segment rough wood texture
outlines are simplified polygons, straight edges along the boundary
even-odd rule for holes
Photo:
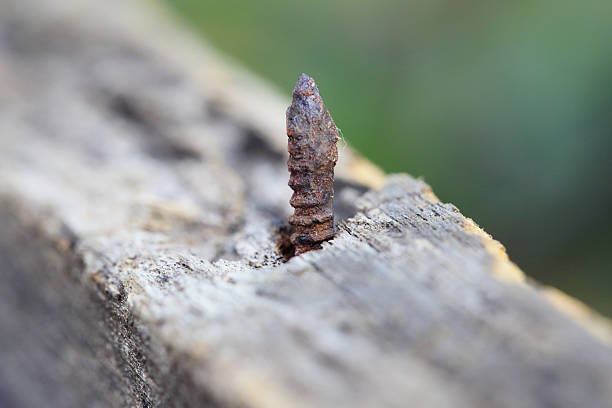
[[[137,1],[49,0],[4,0],[0,5],[0,370],[0,405],[4,407],[59,406],[373,407],[609,407],[612,400],[612,355],[609,324],[578,303],[555,291],[530,283],[506,257],[503,248],[451,205],[439,202],[425,183],[402,174],[386,178],[346,148],[341,149],[336,187],[338,235],[322,248],[282,263],[276,249],[276,233],[289,213],[283,113],[289,98],[280,98],[254,78],[226,64]]]

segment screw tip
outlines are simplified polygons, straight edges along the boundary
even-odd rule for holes
[[[302,73],[298,78],[294,92],[295,93],[303,95],[314,94],[314,93],[318,94],[318,89],[316,84],[313,78],[304,73]]]

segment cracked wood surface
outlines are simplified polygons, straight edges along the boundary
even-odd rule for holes
[[[5,0],[0,6],[0,361],[0,406],[25,406],[406,407],[609,407],[612,396],[612,358],[609,323],[565,295],[530,282],[507,258],[502,247],[450,204],[440,203],[425,183],[402,174],[387,177],[345,148],[340,150],[335,187],[338,234],[321,249],[283,262],[276,249],[278,231],[290,213],[283,112],[289,103],[256,79],[222,60],[141,2],[65,0]]]

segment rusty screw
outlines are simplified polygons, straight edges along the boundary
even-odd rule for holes
[[[294,246],[296,255],[321,247],[321,242],[332,238],[335,232],[333,212],[333,187],[334,167],[337,161],[337,150],[338,130],[320,95],[315,81],[306,74],[302,74],[298,79],[293,95],[293,100],[286,113],[289,157],[288,166],[290,174],[289,185],[294,191],[290,203],[295,212],[289,219],[289,223],[295,227],[295,231],[289,239]]]

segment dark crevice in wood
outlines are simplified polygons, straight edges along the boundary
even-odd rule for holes
[[[334,181],[334,216],[337,222],[341,222],[354,216],[358,210],[356,203],[356,199],[371,190],[369,187],[342,179],[336,177]]]
[[[167,134],[162,119],[153,117],[142,108],[136,101],[131,99],[126,95],[116,94],[108,97],[108,107],[115,117],[121,118],[126,122],[138,129],[143,138],[143,144],[152,157],[164,160],[202,160],[201,153],[192,148],[181,143],[177,138]]]
[[[280,254],[285,262],[292,258],[295,254],[295,246],[291,243],[290,236],[294,231],[294,227],[287,222],[278,228],[277,233],[277,249]]]
[[[250,161],[254,159],[257,160],[262,160],[271,163],[282,162],[284,158],[283,154],[272,147],[269,142],[266,141],[264,136],[259,132],[251,127],[243,126],[241,133],[244,141],[240,147],[239,154]]]

